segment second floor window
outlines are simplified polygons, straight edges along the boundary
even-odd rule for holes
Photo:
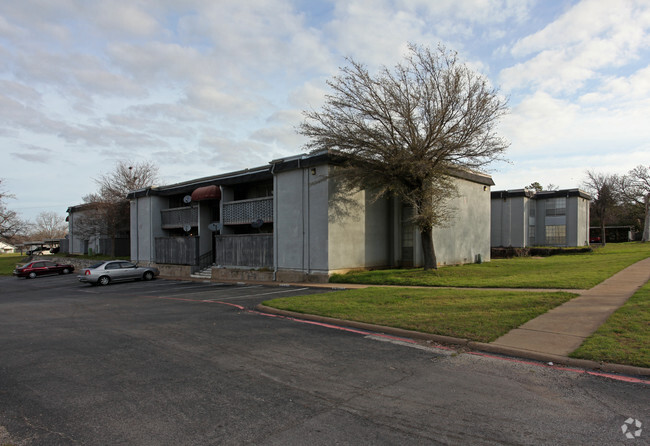
[[[566,215],[566,197],[561,197],[559,198],[554,198],[546,200],[546,216],[561,216]]]

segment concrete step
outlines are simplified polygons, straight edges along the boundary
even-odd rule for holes
[[[190,275],[190,277],[200,279],[211,279],[212,275],[212,266],[210,266]]]

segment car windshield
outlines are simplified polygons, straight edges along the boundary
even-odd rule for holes
[[[100,262],[95,264],[94,264],[88,267],[89,268],[91,269],[95,269],[99,267],[105,263],[106,262]]]

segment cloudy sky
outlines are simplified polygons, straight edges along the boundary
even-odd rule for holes
[[[295,131],[305,109],[319,108],[327,91],[325,83],[350,56],[372,68],[393,65],[401,59],[409,42],[434,47],[440,42],[485,76],[508,97],[511,111],[500,127],[501,134],[510,140],[509,162],[489,166],[498,189],[520,188],[534,181],[566,188],[579,186],[587,169],[622,174],[639,164],[650,164],[650,0],[215,0],[22,0],[0,2],[0,177],[6,190],[17,197],[6,204],[29,220],[45,209],[65,215],[66,208],[97,188],[92,179],[111,171],[117,160],[155,160],[165,184],[264,164],[275,158],[302,152],[305,141]]]

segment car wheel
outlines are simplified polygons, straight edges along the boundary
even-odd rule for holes
[[[154,278],[154,274],[150,271],[148,271],[143,274],[143,279],[147,281],[152,280]]]
[[[37,274],[34,272],[30,272],[28,276],[28,278],[33,279],[37,277]]]
[[[98,281],[98,284],[104,286],[108,285],[110,282],[110,278],[107,276],[101,276]]]
[[[62,271],[63,274],[69,274],[70,272],[71,271],[67,268],[64,268]]]

